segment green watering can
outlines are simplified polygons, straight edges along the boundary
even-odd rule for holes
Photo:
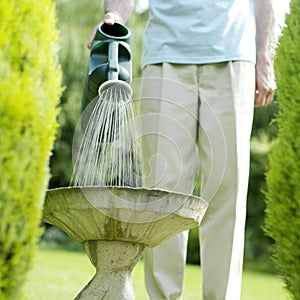
[[[113,25],[108,25],[103,23],[99,25],[91,46],[90,58],[88,68],[88,73],[86,79],[82,102],[82,112],[86,107],[86,106],[106,89],[116,84],[120,85],[132,94],[130,85],[132,78],[132,69],[130,45],[130,31],[126,26],[116,23]]]

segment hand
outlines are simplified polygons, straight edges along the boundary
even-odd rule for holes
[[[122,24],[122,21],[120,16],[116,13],[109,12],[105,14],[103,21],[105,23],[108,25],[112,25],[117,22]],[[91,45],[95,35],[98,28],[99,24],[98,25],[94,27],[91,34],[87,44],[87,48],[91,49]]]
[[[256,81],[255,98],[254,102],[255,106],[265,106],[271,103],[273,99],[276,87],[273,62],[269,55],[264,53],[263,55],[258,55],[256,65]]]

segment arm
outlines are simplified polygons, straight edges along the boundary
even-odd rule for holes
[[[118,22],[119,23],[124,24],[127,22],[131,15],[133,8],[133,0],[105,0],[104,3],[105,16],[104,17],[104,22],[112,26],[114,22]]]
[[[276,37],[275,32],[276,26],[275,15],[274,0],[253,0],[254,2],[255,17],[256,23],[256,47],[257,51],[256,74],[256,83],[255,106],[263,106],[269,104],[272,100],[274,95],[274,91],[276,87],[274,72],[274,67],[273,58],[275,47]]]
[[[105,10],[104,22],[109,25],[113,25],[115,22],[119,23],[124,24],[127,22],[131,15],[133,8],[134,4],[134,0],[105,0],[104,3],[104,12]],[[89,39],[87,47],[90,48],[98,26],[98,24],[93,30]]]

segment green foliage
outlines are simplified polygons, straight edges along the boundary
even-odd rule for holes
[[[57,1],[58,28],[60,29],[60,35],[61,39],[60,44],[59,60],[63,71],[63,84],[66,88],[61,99],[61,110],[58,121],[60,125],[54,147],[54,153],[51,159],[51,167],[52,177],[50,183],[50,188],[69,185],[73,167],[72,162],[72,146],[74,131],[80,116],[80,111],[81,101],[87,69],[89,56],[89,51],[86,46],[93,27],[100,22],[100,17],[102,8],[101,1],[96,0],[82,1],[67,1]]]
[[[287,26],[283,31],[283,35],[280,39],[276,62],[276,71],[278,87],[279,111],[276,121],[278,123],[279,131],[276,145],[273,147],[270,157],[270,164],[267,176],[267,184],[268,188],[267,195],[266,224],[265,226],[267,234],[274,239],[275,243],[274,250],[274,259],[281,275],[282,275],[288,289],[295,299],[300,299],[300,198],[300,137],[299,133],[300,115],[300,58],[299,54],[300,40],[300,29],[299,25],[300,5],[300,0],[291,0],[291,14],[287,16],[286,20]]]
[[[200,263],[200,254],[199,235],[199,229],[198,227],[190,230],[189,233],[187,253],[187,258],[186,260],[188,264],[195,264],[199,265]]]
[[[48,165],[50,152],[54,141],[56,128],[57,105],[61,91],[61,75],[57,62],[57,31],[55,27],[55,5],[49,0],[41,1],[38,6],[33,0],[18,1],[14,0],[8,1],[0,0],[0,91],[0,226],[0,299],[20,299],[20,289],[24,281],[35,251],[35,246],[40,234],[39,226],[44,195],[49,177],[49,170]]]
[[[266,189],[266,185],[265,174],[268,161],[268,157],[272,144],[271,138],[274,130],[275,124],[270,124],[270,122],[277,104],[275,102],[267,108],[259,108],[255,110],[255,114],[253,128],[253,135],[251,141],[251,158],[247,204],[246,234],[245,235],[245,258],[246,266],[249,266],[249,262],[257,262],[256,263],[255,268],[259,268],[260,270],[273,271],[273,267],[270,258],[270,246],[272,243],[271,239],[264,234],[262,227],[263,227],[265,215],[264,214],[265,206],[264,195],[262,191]],[[251,267],[255,266],[251,263]]]
[[[69,236],[64,232],[58,228],[54,226],[47,225],[48,227],[39,243],[39,247],[42,249],[62,249],[72,251],[84,251],[84,245],[76,241]]]

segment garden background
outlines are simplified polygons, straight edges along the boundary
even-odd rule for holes
[[[72,158],[72,146],[74,131],[80,115],[81,100],[90,52],[86,46],[91,30],[103,17],[103,1],[95,0],[84,1],[74,0],[55,0],[59,33],[59,52],[56,48],[55,9],[51,0],[45,0],[41,6],[34,6],[32,0],[27,0],[20,4],[16,1],[7,2],[0,0],[0,17],[7,21],[0,24],[1,65],[0,126],[1,130],[0,157],[0,211],[1,215],[0,230],[0,299],[19,299],[19,289],[24,283],[28,267],[33,266],[25,286],[25,299],[65,299],[73,296],[81,289],[93,272],[81,245],[75,242],[57,228],[44,224],[38,228],[45,190],[49,179],[49,188],[68,186],[73,169]],[[282,281],[276,274],[271,259],[271,250],[275,242],[264,234],[266,203],[269,204],[268,233],[276,240],[282,237],[286,238],[276,245],[278,250],[275,257],[281,259],[281,265],[295,268],[281,271],[282,277],[295,295],[299,295],[299,257],[295,249],[299,249],[299,216],[298,177],[292,174],[299,175],[298,136],[295,125],[299,120],[297,92],[291,91],[289,81],[287,87],[288,93],[284,93],[284,85],[291,74],[292,88],[299,86],[298,31],[299,0],[294,0],[294,18],[290,18],[290,32],[286,36],[277,65],[279,77],[282,81],[278,94],[285,102],[275,98],[272,104],[264,108],[256,108],[251,141],[251,164],[249,184],[245,253],[245,282],[241,299],[285,299],[286,295],[282,290]],[[185,284],[185,300],[199,298],[200,290],[199,246],[197,228],[190,231]],[[140,62],[142,45],[142,36],[148,13],[138,6],[128,24],[132,32],[131,44],[133,59],[133,79],[139,78],[141,74]],[[140,262],[134,273],[134,283],[137,290],[137,299],[146,299],[142,276],[142,268]],[[48,159],[54,139],[56,129],[58,130],[50,162],[51,178],[48,171]],[[268,170],[271,149],[276,149],[271,165],[275,172]],[[288,136],[293,142],[284,143],[284,136]],[[35,254],[34,247],[39,239],[39,250]],[[200,182],[196,183],[195,195],[199,189]],[[64,91],[60,88],[61,74]],[[286,231],[277,233],[277,227]],[[289,155],[285,155],[286,148],[290,150]],[[279,116],[279,122],[272,122]],[[286,119],[286,111],[291,113]],[[58,124],[54,121],[58,114]],[[18,101],[6,101],[11,98]]]

